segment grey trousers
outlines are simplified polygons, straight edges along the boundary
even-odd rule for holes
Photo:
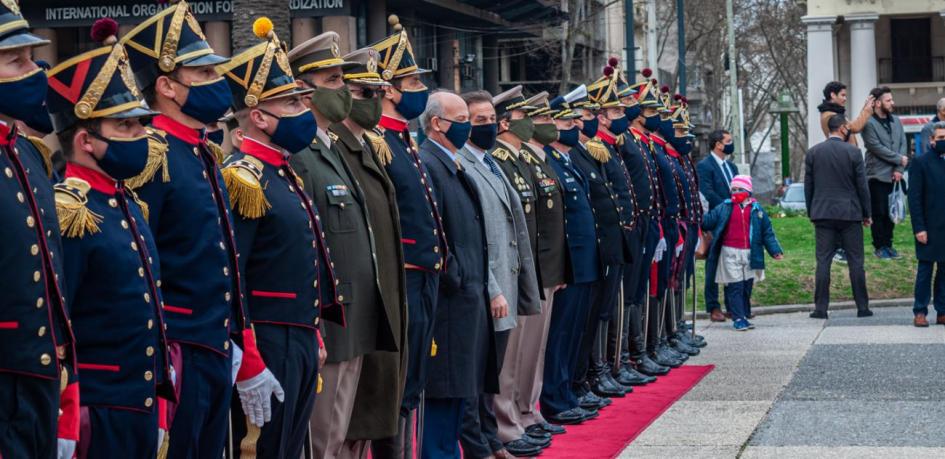
[[[360,356],[353,359],[337,363],[326,363],[322,369],[323,389],[319,395],[311,417],[310,424],[314,457],[320,459],[327,459],[361,457],[366,451],[366,445],[345,444],[345,440],[351,418],[360,377],[363,358]]]

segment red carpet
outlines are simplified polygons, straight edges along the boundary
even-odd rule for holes
[[[612,405],[601,410],[599,417],[581,425],[565,426],[568,432],[563,435],[555,436],[551,447],[543,451],[539,457],[544,459],[557,458],[604,458],[609,459],[615,457],[666,410],[714,369],[714,365],[693,366],[685,365],[671,371],[667,376],[659,377],[657,382],[643,387],[635,387],[633,393],[623,398],[614,398]]]

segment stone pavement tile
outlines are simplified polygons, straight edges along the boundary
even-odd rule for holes
[[[925,328],[905,327],[901,325],[872,325],[850,326],[835,326],[828,324],[817,339],[815,344],[897,344],[902,343],[931,344],[945,344],[945,327],[935,327]]]
[[[621,459],[655,459],[676,458],[697,459],[729,459],[737,457],[740,446],[638,446],[635,442],[617,457]]]
[[[853,326],[897,325],[912,325],[913,315],[911,308],[905,307],[894,307],[892,308],[872,308],[874,316],[865,318],[857,318],[855,310],[843,310],[829,313],[830,317],[828,323],[828,327]],[[933,318],[934,320],[934,312],[932,312]]]
[[[882,345],[862,344],[858,345],[814,345],[804,358],[790,383],[781,396],[781,400],[865,400],[940,401],[945,400],[945,359],[940,357],[945,354],[945,344],[890,344]]]
[[[898,448],[888,447],[776,447],[750,446],[741,454],[740,458],[745,459],[805,459],[814,458],[837,459],[876,459],[899,458],[922,459],[939,459],[945,457],[945,448],[929,448],[907,447]]]
[[[769,401],[701,401],[695,402],[679,401],[666,411],[633,442],[633,446],[740,446],[748,439],[757,424],[762,420],[770,405]]]
[[[945,447],[945,438],[940,431],[941,420],[945,418],[945,404],[935,402],[873,401],[852,400],[848,401],[780,401],[775,404],[764,421],[752,435],[749,444],[753,446],[818,446]]]
[[[718,366],[707,375],[701,382],[682,398],[683,401],[765,401],[772,402],[790,381],[793,366],[786,366],[782,368],[751,368]]]

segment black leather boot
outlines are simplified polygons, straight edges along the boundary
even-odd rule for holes
[[[644,354],[635,362],[637,371],[645,375],[652,376],[650,377],[664,375],[668,373],[670,369],[668,366],[664,366],[657,363],[648,356]]]
[[[683,341],[674,337],[669,340],[670,346],[675,350],[680,353],[692,356],[698,355],[701,352],[697,348],[690,346]]]

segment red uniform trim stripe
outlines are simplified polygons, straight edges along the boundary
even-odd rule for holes
[[[103,371],[120,372],[120,365],[93,364],[87,363],[78,363],[78,368],[81,370],[92,370]]]
[[[405,244],[413,245],[416,244],[416,240],[414,239],[412,239],[402,238],[402,243]]]
[[[181,314],[190,315],[194,314],[192,309],[191,309],[174,306],[167,305],[163,305],[163,309],[167,311]]]
[[[17,321],[7,321],[5,322],[0,322],[0,329],[18,329],[19,327],[19,322]]]
[[[252,290],[250,295],[257,297],[272,298],[276,298],[293,299],[297,298],[297,294],[292,292],[280,292],[266,291]]]

